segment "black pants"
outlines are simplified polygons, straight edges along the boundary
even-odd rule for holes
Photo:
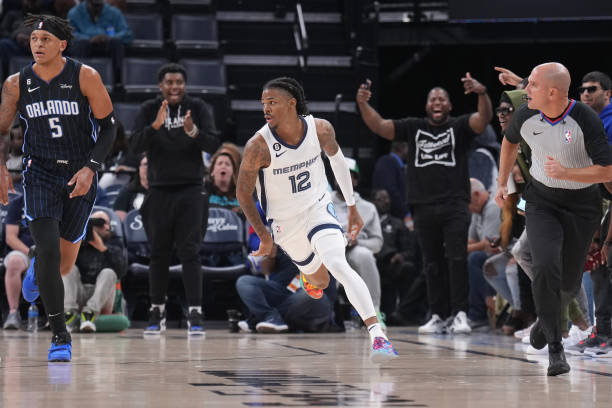
[[[520,294],[521,310],[524,313],[535,316],[536,312],[533,298],[533,294],[531,285],[531,281],[520,266],[517,265],[518,269]]]
[[[469,290],[467,266],[467,250],[468,230],[471,216],[466,202],[457,200],[442,203],[415,205],[412,210],[416,234],[422,251],[430,309],[433,314],[437,314],[443,319],[460,311],[468,312],[468,298]]]
[[[608,266],[603,266],[591,271],[591,276],[593,283],[593,294],[595,305],[595,315],[597,324],[597,330],[599,334],[610,337],[611,331],[612,305],[612,273],[611,275],[612,269]],[[610,249],[608,256],[612,253]]]
[[[526,201],[526,228],[532,254],[534,277],[532,285],[536,310],[548,343],[560,342],[562,329],[559,324],[562,310],[577,293],[580,288],[584,266],[591,241],[601,219],[601,198],[597,186],[576,190],[570,190],[547,187],[534,180],[526,186],[524,194]]]
[[[168,281],[168,272],[174,247],[182,265],[183,279],[188,306],[202,306],[202,276],[199,252],[202,239],[202,230],[206,196],[202,192],[203,186],[196,185],[166,188],[150,188],[147,196],[140,210],[142,215],[144,227],[151,245],[150,274],[150,295],[152,304],[161,304],[165,303]]]

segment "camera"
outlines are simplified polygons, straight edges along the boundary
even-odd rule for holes
[[[93,217],[88,220],[85,242],[93,240],[93,228],[96,227],[100,227],[105,226],[106,222],[105,220],[101,218],[97,218]]]

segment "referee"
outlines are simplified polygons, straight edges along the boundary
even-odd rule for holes
[[[612,159],[602,123],[593,110],[582,103],[568,98],[570,75],[567,69],[559,63],[547,63],[535,67],[529,77],[527,91],[527,104],[520,107],[514,115],[503,140],[500,161],[499,185],[495,200],[501,208],[508,193],[506,182],[517,155],[518,143],[523,139],[530,146],[532,153],[531,180],[525,188],[527,235],[532,249],[534,276],[532,286],[539,321],[531,331],[530,342],[535,349],[543,349],[548,343],[549,357],[548,376],[554,376],[569,372],[570,368],[566,360],[561,342],[560,314],[562,309],[575,295],[580,287],[583,268],[589,247],[601,217],[601,199],[597,183],[612,180]]]

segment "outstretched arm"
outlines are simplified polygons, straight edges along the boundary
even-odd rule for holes
[[[352,181],[349,170],[341,150],[335,138],[335,132],[332,125],[326,120],[322,119],[315,119],[317,133],[320,145],[327,155],[329,159],[335,177],[345,199],[349,211],[348,228],[348,235],[350,240],[355,240],[359,232],[363,226],[363,222],[356,208],[353,192]]]
[[[461,80],[464,86],[464,94],[475,93],[478,95],[478,104],[477,111],[470,116],[469,123],[470,126],[473,131],[478,134],[482,133],[490,122],[493,116],[492,104],[487,92],[486,87],[476,79],[472,78],[468,71],[465,76]]]
[[[498,76],[499,81],[504,85],[511,85],[516,87],[523,79],[508,69],[501,67],[494,67],[494,69],[500,73]]]
[[[361,84],[356,97],[357,104],[363,120],[371,131],[388,140],[393,140],[395,136],[395,130],[393,120],[382,118],[376,110],[370,106],[368,102],[370,99],[372,94],[370,89],[372,84],[371,80],[367,79],[365,84]]]
[[[17,111],[17,107],[19,96],[19,74],[18,73],[8,77],[5,81],[2,90],[2,98],[0,106],[0,203],[4,205],[8,205],[8,190],[14,191],[11,177],[6,166],[6,161],[8,156],[9,146],[9,132]]]
[[[257,134],[246,143],[243,153],[243,158],[238,175],[236,190],[236,195],[242,210],[261,241],[258,250],[253,252],[252,255],[259,256],[265,256],[269,254],[273,246],[273,239],[261,219],[255,203],[253,199],[253,194],[259,170],[269,166],[271,161],[269,150],[261,135]]]

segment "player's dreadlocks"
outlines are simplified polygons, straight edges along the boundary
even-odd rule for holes
[[[264,85],[263,89],[281,89],[289,93],[297,101],[296,106],[296,110],[299,115],[306,115],[309,113],[305,96],[303,88],[300,83],[296,80],[292,78],[288,77],[279,77],[269,81]]]
[[[42,14],[40,15],[28,14],[24,21],[24,26],[35,30],[40,29],[50,32],[61,40],[66,40],[69,46],[73,37],[72,28],[67,20],[53,15],[46,15]]]

